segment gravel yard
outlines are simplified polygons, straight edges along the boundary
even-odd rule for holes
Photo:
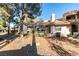
[[[40,37],[33,35],[27,35],[29,36],[21,37],[17,37],[12,41],[7,44],[4,42],[5,43],[0,44],[0,48],[2,44],[3,45],[6,44],[5,46],[0,49],[0,55],[3,56],[75,56],[79,55],[79,51],[78,53],[79,49],[79,43],[76,39],[75,41],[72,39],[64,38],[66,39],[63,38],[62,40],[58,40],[57,43],[55,39],[48,38]]]

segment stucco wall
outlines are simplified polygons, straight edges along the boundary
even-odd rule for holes
[[[58,26],[51,26],[51,33],[53,33],[60,32],[64,34],[62,35],[66,35],[71,32],[71,26],[69,25],[67,26],[60,26],[61,30],[59,31],[56,30],[56,27]]]

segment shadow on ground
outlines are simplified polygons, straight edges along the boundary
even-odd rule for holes
[[[71,54],[61,47],[59,45],[53,44],[51,47],[51,49],[56,51],[58,54],[58,55],[63,56],[71,56]]]
[[[61,41],[68,42],[76,46],[79,46],[79,41],[71,39],[68,39],[68,37],[62,37],[59,39],[60,38],[55,38],[59,41]]]
[[[72,56],[70,55],[72,54],[67,51],[62,47],[56,44],[54,44],[59,42],[55,42],[54,40],[54,42],[56,43],[50,42],[52,41],[51,40],[53,41],[53,39],[51,39],[49,40],[46,40],[52,45],[50,46],[53,51],[57,51],[55,52],[60,56]],[[60,40],[61,41],[65,41],[66,39],[65,37],[64,40]],[[59,39],[57,40],[59,41]]]
[[[32,46],[30,44],[26,44],[28,45],[21,48],[22,49],[15,50],[3,51],[0,52],[0,56],[41,56],[37,54],[37,50],[35,38],[35,34],[33,33]]]
[[[5,35],[0,35],[0,49],[4,47],[8,44],[10,43],[18,37],[19,36],[17,36],[13,34],[3,34]]]
[[[79,41],[70,39],[67,39],[68,43],[69,41],[70,43],[76,45],[74,46],[79,46]]]

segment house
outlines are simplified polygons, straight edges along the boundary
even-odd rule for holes
[[[63,18],[64,21],[69,21],[71,23],[71,27],[70,31],[73,35],[75,31],[76,32],[79,32],[79,10],[76,10],[72,11],[64,13]]]
[[[53,18],[49,21],[45,23],[46,30],[47,34],[53,33],[60,32],[64,34],[66,36],[70,34],[74,34],[75,32],[79,32],[79,11],[77,10],[73,10],[75,11],[72,11],[64,13],[62,18],[58,20],[59,19],[55,19],[55,15],[53,13],[52,17]]]
[[[63,21],[55,20],[54,22],[50,22],[47,24],[46,25],[46,30],[48,34],[53,33],[53,34],[57,32],[60,32],[66,36],[66,35],[70,34],[70,31],[71,23],[67,21]]]

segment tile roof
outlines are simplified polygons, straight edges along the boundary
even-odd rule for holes
[[[45,24],[46,26],[51,25],[56,25],[61,26],[62,24],[62,26],[66,25],[70,25],[71,23],[67,21],[62,21],[56,20],[53,22],[46,22]]]

